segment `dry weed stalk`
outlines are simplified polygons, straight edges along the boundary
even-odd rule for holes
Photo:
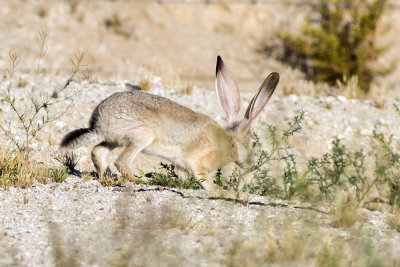
[[[13,130],[10,122],[0,124],[0,129],[7,138],[14,144],[18,151],[24,154],[26,158],[29,158],[32,142],[39,132],[50,123],[55,121],[65,114],[73,103],[75,98],[84,89],[80,86],[74,90],[68,90],[78,73],[84,65],[83,63],[84,53],[75,54],[71,61],[72,65],[71,74],[64,85],[58,88],[54,88],[51,93],[41,92],[37,90],[38,82],[41,80],[44,73],[42,66],[42,62],[47,52],[46,42],[48,37],[48,31],[39,31],[40,46],[34,77],[33,85],[24,92],[28,100],[28,104],[23,103],[23,98],[17,98],[14,90],[14,78],[16,70],[21,59],[21,53],[16,51],[10,51],[9,56],[11,63],[10,69],[7,72],[9,78],[0,85],[1,94],[1,101],[11,108],[17,120],[18,128],[22,129],[24,134],[22,140]],[[58,111],[53,108],[57,105],[63,103],[66,105]]]

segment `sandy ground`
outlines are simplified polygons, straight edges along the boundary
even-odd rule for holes
[[[304,76],[260,51],[265,44],[272,42],[275,33],[281,31],[298,32],[300,27],[309,8],[304,5],[286,4],[282,2],[253,5],[237,3],[233,4],[207,4],[201,3],[183,4],[175,3],[163,4],[126,1],[4,1],[0,9],[0,70],[5,70],[8,65],[8,53],[10,49],[21,51],[25,60],[21,61],[21,68],[28,72],[33,72],[38,49],[37,31],[47,30],[49,34],[47,45],[48,51],[42,66],[51,73],[68,72],[70,68],[69,59],[74,53],[85,51],[89,72],[97,78],[132,79],[136,77],[142,77],[144,72],[166,77],[169,83],[195,85],[209,88],[213,87],[213,72],[216,56],[219,54],[228,60],[241,85],[241,90],[253,92],[258,88],[260,80],[273,70],[282,73],[282,78],[295,83]],[[399,61],[400,34],[399,7],[387,10],[381,27],[390,29],[378,41],[384,44],[391,43],[392,47],[378,63],[387,67],[394,61]],[[399,91],[399,67],[393,73],[379,81],[380,90],[388,91],[390,95],[396,96]],[[310,92],[304,88],[296,87],[295,91],[301,94]],[[311,93],[319,90],[314,88]]]
[[[392,258],[399,254],[400,233],[387,227],[385,213],[363,210],[363,221],[348,229],[333,228],[331,215],[326,214],[330,207],[313,205],[308,203],[289,203],[274,199],[244,194],[240,196],[241,202],[234,201],[236,194],[220,191],[210,194],[202,190],[177,190],[128,184],[121,187],[103,187],[96,180],[87,181],[71,176],[62,184],[35,185],[27,189],[13,188],[0,190],[0,264],[7,266],[53,266],[57,262],[65,260],[67,265],[74,263],[84,266],[104,266],[128,261],[131,265],[194,266],[223,266],[232,261],[239,265],[249,262],[260,263],[266,261],[271,242],[278,244],[296,244],[308,251],[320,251],[322,244],[341,241],[345,255],[356,255],[364,243],[375,247],[381,257]],[[374,129],[387,134],[399,132],[400,118],[394,111],[392,104],[400,105],[397,99],[388,99],[380,109],[371,101],[350,100],[340,97],[281,96],[275,95],[257,120],[253,129],[258,133],[268,149],[267,124],[283,127],[301,109],[306,109],[308,113],[302,132],[289,141],[296,149],[299,164],[304,166],[306,158],[320,155],[330,149],[332,138],[337,135],[352,149],[365,148],[365,152],[372,157],[371,134]],[[116,91],[126,90],[124,81],[93,81],[89,84],[83,81],[73,86],[85,89],[66,114],[60,119],[45,128],[32,144],[32,159],[51,167],[61,165],[56,160],[59,140],[69,131],[86,125],[92,111],[99,101]],[[164,87],[160,79],[152,85],[151,93],[162,95],[216,119],[220,124],[224,123],[214,92],[208,89],[194,88],[189,96]],[[85,146],[75,151],[80,159],[77,168],[82,171],[94,171],[90,158],[90,146]],[[139,156],[135,163],[137,168],[147,171],[157,167],[160,159]],[[11,129],[14,136],[22,136],[22,132],[5,103],[0,107],[4,112],[2,122],[12,121]],[[297,260],[289,258],[277,262],[281,267],[293,263],[308,266],[316,264],[313,260]],[[22,94],[25,88],[14,88],[21,106],[28,106],[27,97]],[[242,112],[252,97],[252,93],[242,94]],[[294,240],[285,241],[284,234],[289,229],[293,229]],[[50,85],[58,85],[58,78],[49,78],[45,81]],[[1,141],[5,147],[11,147],[11,143],[2,134]],[[28,85],[33,83],[33,76],[23,76]],[[308,241],[306,246],[295,243],[303,238]],[[112,163],[118,151],[108,159]],[[396,134],[393,142],[400,143]],[[55,109],[62,109],[64,105],[57,105]],[[361,263],[368,258],[360,258]]]
[[[129,184],[122,187],[103,187],[96,181],[82,183],[80,179],[71,177],[61,184],[35,185],[29,190],[19,189],[0,190],[0,265],[5,266],[52,266],[60,264],[83,266],[108,266],[112,265],[133,266],[222,266],[264,265],[269,262],[267,251],[274,242],[279,246],[285,246],[285,237],[296,250],[289,249],[287,257],[275,262],[276,266],[312,266],[317,263],[313,260],[291,260],[290,251],[300,254],[293,259],[302,259],[301,253],[317,253],[321,248],[321,244],[328,244],[338,239],[343,241],[345,254],[356,255],[356,247],[349,247],[353,243],[365,241],[388,258],[399,256],[400,233],[388,229],[381,213],[364,211],[365,221],[347,229],[333,228],[330,217],[324,208],[314,209],[308,204],[290,205],[284,202],[256,196],[246,196],[243,204],[233,202],[231,197],[228,193],[216,195],[207,194],[203,191],[165,189],[157,187],[146,187]],[[354,259],[361,266],[364,259]],[[294,236],[287,236],[288,232]]]

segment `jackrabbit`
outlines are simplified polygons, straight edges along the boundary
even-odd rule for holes
[[[216,89],[219,102],[226,116],[227,128],[222,128],[208,116],[192,111],[192,110],[163,97],[136,90],[115,93],[100,103],[93,112],[89,124],[89,128],[81,128],[68,133],[61,142],[61,148],[72,149],[91,143],[96,143],[91,153],[91,157],[99,177],[103,176],[107,168],[106,158],[108,153],[116,147],[123,147],[124,149],[115,162],[115,166],[122,175],[132,175],[131,164],[139,152],[167,159],[179,168],[183,169],[205,178],[201,185],[207,190],[214,190],[212,172],[232,162],[237,163],[241,168],[250,169],[253,165],[253,148],[251,144],[251,124],[269,100],[279,81],[279,74],[274,72],[269,75],[261,86],[258,92],[250,102],[242,120],[236,120],[240,109],[240,93],[236,82],[220,56],[218,55],[216,69]]]

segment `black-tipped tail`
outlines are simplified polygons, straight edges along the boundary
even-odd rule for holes
[[[96,141],[100,142],[101,141],[98,135],[90,129],[88,128],[82,128],[73,131],[67,134],[62,140],[60,146],[61,148],[65,148],[70,149],[79,147]]]

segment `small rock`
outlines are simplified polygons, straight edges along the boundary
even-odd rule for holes
[[[343,96],[339,95],[338,97],[337,95],[337,100],[338,98],[339,102],[344,103],[347,101],[347,98]]]

